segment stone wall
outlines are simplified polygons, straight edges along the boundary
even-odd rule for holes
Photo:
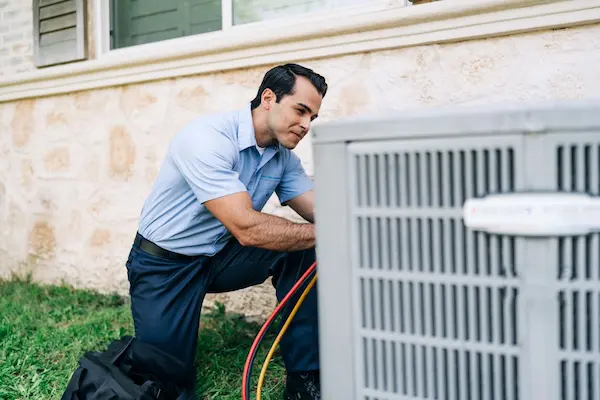
[[[0,77],[27,71],[34,69],[33,56],[33,43],[32,2],[23,0],[0,0]]]
[[[170,139],[180,127],[198,115],[240,107],[252,98],[267,67],[190,77],[0,104],[0,261],[0,275],[31,273],[36,280],[47,282],[65,281],[76,286],[126,293],[128,288],[124,265],[135,231],[140,208],[159,168]],[[327,121],[339,117],[372,112],[444,105],[520,102],[541,99],[568,99],[598,97],[600,88],[600,49],[600,25],[451,44],[423,46],[310,61],[303,63],[326,75],[331,89],[324,101],[320,119]],[[275,304],[272,290],[269,282],[260,287],[208,298],[224,300],[231,309],[253,315],[265,315]],[[311,143],[308,137],[297,149],[308,171],[312,173]],[[265,211],[291,216],[273,200]]]

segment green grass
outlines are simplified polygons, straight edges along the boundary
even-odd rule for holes
[[[59,399],[83,352],[90,350],[102,350],[110,342],[124,335],[133,334],[133,328],[128,300],[115,295],[101,295],[89,290],[75,290],[66,286],[42,286],[23,280],[0,281],[0,400],[25,399]],[[249,349],[260,326],[246,321],[241,316],[227,313],[222,305],[218,305],[214,310],[202,314],[202,327],[199,337],[197,357],[198,398],[203,399],[239,399],[243,366]],[[284,370],[280,355],[276,352],[269,366],[261,398],[265,400],[280,399],[284,384]],[[262,364],[274,339],[273,328],[264,340],[254,365],[252,381],[254,391]]]

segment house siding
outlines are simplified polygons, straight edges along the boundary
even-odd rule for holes
[[[0,159],[0,260],[0,277],[30,274],[36,281],[48,283],[66,282],[75,286],[127,294],[128,286],[125,264],[136,229],[141,207],[159,169],[170,139],[180,127],[199,115],[241,107],[254,96],[266,69],[271,66],[265,66],[72,93],[41,98],[0,103],[0,133]],[[581,27],[435,45],[428,45],[303,61],[327,78],[330,88],[320,113],[323,121],[354,115],[451,105],[487,105],[497,103],[520,103],[540,100],[597,98],[600,91],[600,69],[592,67],[600,64],[600,25]],[[269,279],[265,284],[233,293],[207,296],[207,304],[220,299],[231,310],[262,318],[277,304]],[[309,174],[313,171],[310,136],[296,150]],[[292,219],[298,217],[273,197],[264,211]]]
[[[35,69],[33,58],[33,23],[32,2],[21,0],[0,0],[0,76],[7,76]]]

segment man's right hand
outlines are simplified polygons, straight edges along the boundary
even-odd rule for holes
[[[253,210],[251,198],[247,192],[240,192],[207,201],[203,205],[226,227],[242,246],[255,247],[278,251],[295,251],[308,249],[315,246],[315,230],[313,224],[295,223],[286,219]]]

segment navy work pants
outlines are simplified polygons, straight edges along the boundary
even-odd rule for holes
[[[233,238],[220,252],[211,257],[200,256],[188,261],[175,261],[145,252],[134,242],[126,265],[130,284],[131,310],[137,339],[157,346],[181,359],[187,367],[181,374],[193,382],[195,375],[194,365],[201,307],[205,294],[233,291],[263,283],[271,276],[279,302],[284,297],[302,275],[315,261],[315,249],[286,253],[242,246]],[[287,372],[319,370],[318,339],[317,289],[316,284],[301,306],[280,342],[280,349]],[[303,289],[302,287],[284,308],[283,321],[287,318]]]

